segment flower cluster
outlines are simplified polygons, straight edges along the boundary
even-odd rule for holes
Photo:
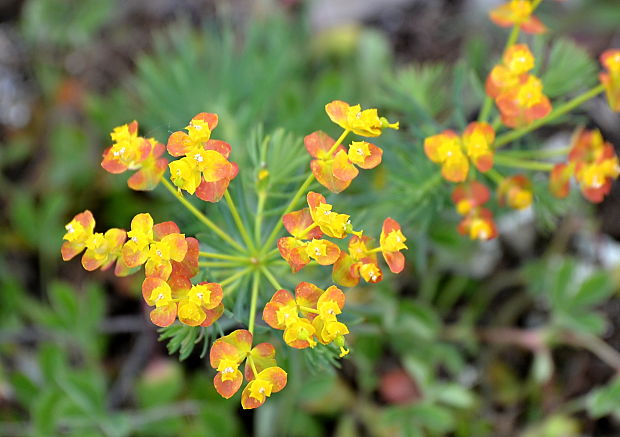
[[[489,189],[482,183],[475,181],[470,182],[457,185],[453,191],[452,195],[452,199],[456,207],[457,212],[464,217],[457,229],[462,235],[468,235],[471,239],[484,241],[497,237],[497,231],[491,211],[482,206],[489,201],[490,197]]]
[[[380,247],[369,249],[367,245],[372,241],[361,232],[353,230],[349,215],[337,213],[321,194],[310,191],[307,195],[308,207],[285,215],[282,220],[285,227],[292,236],[279,238],[278,247],[280,253],[290,266],[293,272],[298,272],[312,260],[321,265],[333,265],[333,279],[341,285],[350,286],[357,285],[361,276],[368,282],[379,282],[382,277],[382,272],[378,264],[376,253],[381,251],[392,272],[399,273],[404,268],[404,257],[400,251],[407,248],[405,244],[406,239],[397,222],[390,218],[385,220],[380,239]],[[349,244],[349,253],[344,252],[334,243],[324,238],[325,236],[337,239],[343,239],[352,234]]]
[[[169,164],[171,177],[171,181],[179,188],[197,196],[204,201],[215,202],[219,201],[228,187],[230,181],[236,177],[238,170],[236,163],[228,161],[231,150],[230,145],[224,141],[211,139],[211,133],[218,123],[218,115],[211,113],[200,113],[191,119],[186,128],[187,132],[179,131],[172,133],[168,139],[167,148],[170,155],[182,158]]]
[[[544,117],[550,113],[552,109],[550,101],[544,94],[541,80],[534,75],[529,73],[534,67],[535,59],[526,44],[517,44],[508,48],[504,54],[501,64],[494,66],[486,81],[486,91],[489,96],[494,99],[500,112],[502,121],[506,126],[514,128],[527,125],[537,119]]]
[[[288,345],[296,349],[313,348],[319,342],[326,345],[334,342],[340,349],[340,357],[345,356],[349,352],[345,345],[344,336],[350,332],[345,324],[337,320],[337,315],[342,313],[345,303],[345,294],[338,288],[332,285],[324,291],[315,285],[307,282],[300,282],[296,288],[294,297],[288,290],[282,289],[278,290],[264,308],[263,319],[272,328],[284,331],[283,338]]]
[[[262,313],[265,322],[273,328],[284,330],[284,341],[295,349],[333,344],[339,348],[341,358],[348,353],[344,338],[350,331],[337,317],[344,309],[345,297],[343,291],[333,285],[324,290],[304,281],[298,284],[294,297],[280,286],[268,269],[277,253],[270,249],[282,225],[292,236],[280,238],[277,244],[280,253],[295,273],[313,260],[322,265],[333,265],[332,278],[338,283],[353,287],[362,279],[373,284],[384,277],[376,255],[381,252],[392,273],[400,273],[404,268],[405,238],[398,223],[390,218],[385,219],[378,244],[353,228],[349,215],[336,212],[323,195],[311,191],[306,194],[307,207],[294,212],[294,207],[314,178],[334,193],[344,190],[359,173],[358,168],[371,169],[381,164],[383,150],[367,141],[352,141],[347,149],[340,144],[351,133],[367,137],[378,137],[385,128],[398,129],[399,125],[379,116],[376,109],[362,110],[359,105],[351,106],[341,101],[334,101],[325,106],[329,118],[345,130],[336,141],[318,130],[305,138],[306,149],[312,156],[311,175],[294,196],[263,247],[255,247],[262,242],[258,234],[252,241],[227,189],[238,172],[238,165],[229,160],[231,146],[223,141],[211,139],[211,133],[218,123],[217,114],[203,112],[193,117],[184,130],[171,133],[166,147],[152,139],[137,136],[138,124],[134,122],[115,128],[112,134],[114,144],[104,152],[102,167],[114,174],[130,169],[138,171],[129,179],[129,186],[136,189],[154,189],[160,182],[205,225],[236,250],[237,254],[200,252],[198,241],[181,233],[179,227],[171,221],[155,224],[149,213],[137,214],[131,221],[130,230],[110,229],[104,234],[94,232],[95,221],[89,210],[79,214],[68,224],[62,251],[63,259],[68,260],[85,250],[82,263],[87,270],[106,269],[116,262],[115,275],[129,275],[144,266],[145,279],[142,283],[142,296],[150,309],[150,319],[157,326],[166,327],[177,321],[191,327],[209,327],[223,315],[224,287],[253,269],[254,274],[248,330],[239,329],[216,340],[210,350],[210,363],[217,371],[214,381],[215,388],[224,398],[230,398],[241,388],[244,378],[238,367],[245,362],[245,378],[248,382],[242,393],[241,402],[244,409],[258,408],[272,394],[284,389],[288,374],[276,364],[274,346],[268,342],[252,346],[261,274],[265,276],[277,291]],[[224,196],[246,248],[241,245],[185,199],[183,192],[208,202],[217,202]],[[220,283],[193,280],[199,271],[199,256],[225,261],[200,263],[201,266],[222,265],[240,267],[239,271]],[[327,238],[342,240],[350,236],[347,252]],[[258,174],[258,181],[265,181],[269,171],[264,167]],[[171,162],[161,156],[166,149],[171,156],[180,158]],[[260,210],[256,217],[256,227],[260,228]],[[170,172],[169,180],[163,177],[167,166]]]
[[[532,185],[530,180],[524,174],[517,174],[503,179],[498,186],[497,191],[500,207],[505,205],[513,209],[521,210],[527,208],[532,204],[533,198]]]
[[[271,394],[281,391],[287,384],[287,373],[277,365],[275,356],[276,352],[274,346],[269,343],[261,343],[253,347],[253,334],[247,330],[239,329],[215,341],[211,348],[210,355],[210,365],[218,371],[213,382],[218,393],[225,398],[230,398],[238,391],[243,382],[244,376],[248,382],[242,393],[241,405],[245,409],[253,409],[262,405]],[[238,368],[245,361],[244,375]]]
[[[600,60],[606,71],[599,74],[599,78],[605,89],[608,101],[610,106],[613,111],[620,112],[620,49],[613,49],[605,51],[601,56]]]
[[[110,173],[119,174],[129,170],[138,170],[126,181],[131,189],[145,191],[154,189],[162,178],[168,163],[167,159],[161,157],[165,150],[164,146],[152,138],[148,139],[138,136],[138,123],[134,121],[117,127],[111,133],[113,144],[104,151],[101,166]]]
[[[491,20],[497,25],[501,27],[511,27],[517,25],[523,31],[528,33],[537,34],[543,33],[547,31],[546,26],[537,18],[533,14],[535,7],[531,0],[510,0],[509,2],[499,6],[490,11],[489,15]]]
[[[575,136],[568,157],[568,162],[557,164],[552,170],[550,180],[550,190],[558,197],[566,197],[569,193],[571,176],[575,178],[585,198],[592,202],[597,203],[601,202],[611,189],[612,181],[620,176],[620,165],[612,144],[605,142],[599,130],[579,130]]]
[[[441,165],[442,174],[445,179],[452,182],[462,182],[466,180],[470,170],[470,160],[479,171],[485,172],[493,168],[493,143],[495,139],[495,132],[489,124],[478,122],[471,122],[461,136],[450,130],[426,138],[424,142],[424,149],[427,156],[430,160]]]
[[[378,137],[384,128],[399,129],[399,123],[389,123],[385,117],[379,117],[376,109],[361,110],[360,104],[352,106],[345,102],[337,100],[326,105],[325,109],[331,120],[344,129],[342,139],[337,142],[323,131],[317,131],[306,136],[304,140],[305,147],[312,158],[311,165],[311,171],[319,183],[334,193],[338,193],[346,189],[359,173],[358,167],[364,169],[371,169],[376,167],[381,163],[383,150],[375,145],[365,141],[352,141],[347,149],[340,145],[345,136],[350,132],[365,137]]]

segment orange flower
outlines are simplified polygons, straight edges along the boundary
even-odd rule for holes
[[[173,156],[182,158],[169,164],[172,182],[180,189],[186,190],[190,194],[195,194],[201,199],[210,202],[216,202],[220,200],[227,188],[231,180],[235,178],[238,172],[238,164],[227,161],[232,149],[229,144],[219,140],[210,139],[211,132],[218,124],[218,115],[210,113],[200,113],[193,118],[186,128],[187,132],[179,131],[175,132],[169,137],[167,147],[169,153]]]
[[[524,44],[515,44],[506,50],[502,59],[502,63],[494,67],[488,77],[486,83],[486,91],[489,96],[495,99],[501,94],[511,89],[518,87],[522,76],[532,70],[535,64],[535,59],[528,46]]]
[[[603,53],[600,58],[601,62],[607,71],[600,73],[599,77],[602,84],[604,85],[610,108],[614,111],[620,112],[620,49],[610,49]]]
[[[379,117],[377,109],[370,109],[362,110],[360,105],[356,105],[352,106],[343,101],[335,100],[325,106],[326,112],[331,120],[342,128],[353,132],[358,135],[368,137],[376,137],[380,135],[385,128],[399,129],[399,123],[390,123],[383,117]]]
[[[402,233],[400,225],[394,220],[388,217],[384,221],[380,238],[380,247],[386,262],[393,273],[399,273],[403,270],[405,261],[404,256],[401,251],[408,248],[405,244],[406,238]]]
[[[502,121],[506,126],[514,128],[522,127],[527,125],[538,119],[545,117],[551,112],[552,108],[550,101],[543,93],[542,81],[533,75],[524,75],[519,78],[519,84],[515,87],[508,90],[502,93],[497,97],[496,102],[501,114]]]
[[[424,149],[427,156],[430,160],[441,165],[443,178],[451,182],[463,182],[467,178],[470,166],[469,161],[471,160],[476,168],[484,173],[493,167],[493,151],[492,144],[495,139],[495,132],[488,123],[472,122],[467,126],[461,138],[453,130],[447,130],[440,134],[428,137],[424,140]]]
[[[129,239],[122,248],[122,260],[125,266],[132,268],[145,264],[145,275],[157,277],[166,281],[172,273],[172,261],[184,262],[188,249],[188,244],[183,234],[179,234],[179,228],[172,222],[161,223],[154,226],[152,217],[147,213],[135,215],[131,225],[131,231],[127,233]]]
[[[342,144],[332,151],[335,140],[324,132],[320,131],[316,131],[304,137],[304,143],[308,152],[313,158],[310,163],[311,170],[318,182],[332,192],[337,193],[344,191],[350,184],[357,174],[352,175],[351,171],[358,172],[352,164],[348,165],[342,161],[343,153],[346,159],[346,151]],[[335,161],[334,154],[340,154],[337,170],[338,176],[334,172]]]
[[[109,268],[119,257],[124,242],[125,242],[127,235],[125,230],[114,228],[110,229],[104,233],[94,233],[95,220],[91,212],[87,210],[77,215],[65,226],[67,231],[63,238],[65,241],[61,248],[61,253],[64,261],[68,261],[86,249],[82,257],[82,265],[86,271],[92,271],[98,268],[105,270]]]
[[[366,282],[374,283],[381,282],[383,275],[382,271],[378,265],[377,255],[367,247],[371,240],[368,236],[354,236],[349,240],[348,253],[342,250],[340,255],[333,268],[332,277],[335,282],[343,286],[352,287],[358,284],[361,276]]]
[[[529,179],[525,175],[519,174],[506,178],[499,184],[497,193],[499,198],[500,205],[507,205],[511,208],[516,209],[524,209],[530,206],[533,200],[532,185]]]
[[[287,380],[287,373],[276,365],[275,348],[270,343],[261,343],[252,348],[253,335],[247,330],[237,330],[215,341],[210,352],[210,365],[218,371],[213,382],[218,393],[225,398],[230,398],[238,391],[243,382],[243,375],[238,368],[242,362],[246,361],[244,375],[249,382],[243,391],[241,403],[244,409],[252,409],[261,406],[272,393],[278,392],[286,386]]]
[[[452,194],[452,199],[456,207],[457,212],[461,215],[467,215],[474,209],[479,207],[489,201],[490,197],[489,189],[482,183],[475,181],[470,181],[472,182],[457,185]]]
[[[104,151],[101,166],[110,173],[117,174],[130,170],[139,170],[128,179],[128,185],[131,189],[144,191],[154,189],[162,178],[168,162],[165,158],[160,158],[166,148],[154,139],[147,139],[137,135],[138,123],[134,121],[115,128],[111,134],[113,145]]]
[[[510,27],[517,25],[525,32],[536,34],[545,33],[547,28],[539,19],[532,15],[534,8],[530,0],[511,0],[507,3],[499,6],[491,11],[489,15],[491,20],[497,25],[501,27]]]
[[[582,192],[585,197],[592,202],[597,203],[601,202],[606,195],[610,192],[612,181],[618,178],[620,174],[620,167],[619,162],[612,145],[604,140],[599,130],[586,131],[585,130],[578,133],[568,156],[569,162],[573,165],[574,171],[574,175],[580,186]]]
[[[459,225],[457,229],[463,235],[468,235],[473,240],[480,240],[484,241],[492,239],[497,236],[497,230],[494,222],[492,212],[485,208],[479,207],[471,210]]]

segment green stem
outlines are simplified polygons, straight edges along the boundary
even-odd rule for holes
[[[310,172],[310,174],[303,183],[294,196],[282,214],[282,217],[293,210],[310,185],[314,180],[314,174]],[[283,225],[281,217],[280,218],[267,239],[263,247],[265,249],[272,245]],[[328,153],[328,156],[331,155],[344,140],[350,131],[345,129],[338,139],[336,141]]]
[[[255,321],[256,315],[258,292],[259,288],[260,270],[254,270],[253,277],[251,297],[250,307],[250,311],[248,324],[248,328],[249,332],[253,334],[254,330]]]
[[[253,267],[248,267],[244,269],[239,271],[226,279],[224,281],[220,282],[220,286],[224,287],[224,286],[229,284],[233,282],[237,279],[242,277],[246,274],[249,273],[252,268]]]
[[[494,169],[489,169],[485,174],[497,184],[499,185],[503,180],[504,179],[502,175]]]
[[[229,261],[213,262],[203,261],[199,261],[198,264],[201,267],[233,267],[245,265],[238,262]]]
[[[595,97],[604,91],[604,86],[601,84],[565,103],[551,112],[545,117],[536,120],[527,126],[512,131],[498,137],[494,144],[495,149],[501,147],[521,137],[534,130],[535,130],[567,113],[589,100]]]
[[[554,168],[554,164],[545,162],[534,161],[524,160],[526,159],[513,158],[508,156],[495,154],[494,161],[497,165],[507,167],[519,168],[528,170],[543,171],[550,171]]]
[[[263,266],[262,265],[261,269],[263,273],[268,280],[276,290],[279,290],[283,288],[276,279],[267,267]]]
[[[254,251],[256,249],[254,243],[250,237],[244,224],[240,216],[233,200],[228,190],[226,190],[224,194],[225,199],[228,205],[234,220],[239,231],[244,241],[249,249]]]
[[[260,247],[262,238],[261,234],[262,230],[262,224],[264,208],[267,196],[267,192],[261,189],[258,194],[257,212],[255,218],[255,223],[254,232],[256,242]]]
[[[242,261],[246,262],[249,261],[249,258],[245,257],[229,255],[225,254],[212,253],[200,251],[199,256],[207,258],[219,259],[223,260],[234,261]]]
[[[244,248],[223,231],[213,222],[202,213],[180,194],[177,190],[165,177],[162,181],[163,184],[168,190],[174,196],[200,221],[204,224],[230,245],[241,252],[246,252]]]
[[[516,150],[508,150],[502,151],[502,154],[513,157],[524,158],[547,158],[554,157],[563,156],[569,153],[572,148],[571,146],[566,147],[547,149]]]

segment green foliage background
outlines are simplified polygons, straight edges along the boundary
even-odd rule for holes
[[[458,61],[399,66],[384,35],[370,28],[343,28],[339,34],[315,38],[305,21],[274,12],[270,18],[256,18],[241,27],[225,14],[199,28],[181,20],[154,34],[151,50],[133,55],[133,71],[104,91],[86,90],[74,107],[58,99],[58,87],[68,79],[62,56],[89,49],[117,18],[107,2],[85,0],[61,7],[54,0],[29,0],[21,15],[20,34],[31,52],[33,78],[40,90],[38,109],[29,128],[6,135],[0,154],[2,201],[0,284],[0,404],[0,435],[56,436],[276,436],[496,436],[508,420],[501,411],[518,411],[511,430],[525,437],[568,437],[596,431],[602,422],[618,415],[619,384],[609,369],[620,370],[616,352],[604,341],[605,332],[614,323],[600,308],[617,294],[617,276],[569,248],[563,215],[580,210],[579,222],[593,228],[592,213],[576,195],[561,202],[547,195],[544,180],[537,181],[535,219],[543,249],[492,266],[480,275],[472,267],[497,247],[480,247],[455,233],[457,218],[449,199],[451,187],[437,178],[437,168],[423,156],[422,138],[446,128],[462,129],[475,114],[482,99],[485,73],[494,62],[484,38],[470,37]],[[156,331],[144,318],[139,295],[139,277],[121,281],[104,272],[88,276],[74,263],[59,265],[59,250],[64,224],[77,212],[89,207],[102,227],[127,226],[133,214],[148,211],[159,221],[172,219],[206,245],[218,250],[218,243],[161,189],[147,195],[128,191],[124,177],[107,174],[98,165],[110,128],[136,118],[145,134],[163,141],[199,111],[218,112],[221,121],[215,133],[233,145],[233,156],[243,170],[231,188],[244,218],[255,209],[256,173],[266,165],[270,172],[266,225],[275,225],[278,212],[301,182],[309,161],[302,144],[303,136],[318,128],[336,135],[322,107],[335,98],[379,108],[392,119],[400,120],[404,129],[381,136],[385,159],[380,169],[362,174],[345,194],[327,198],[377,236],[385,215],[400,220],[411,243],[406,273],[372,287],[360,286],[348,292],[347,315],[354,337],[352,354],[335,369],[332,353],[291,351],[272,330],[258,329],[258,334],[278,345],[290,378],[287,388],[254,413],[240,412],[237,400],[225,401],[215,393],[204,354],[210,339],[238,325],[231,313],[216,329],[201,331],[180,326],[164,331],[162,346],[155,345]],[[596,82],[597,62],[573,41],[555,36],[531,39],[537,55],[547,59],[538,72],[550,97],[571,96]],[[564,392],[573,359],[603,361],[607,367],[584,389]],[[283,268],[276,273],[290,289],[301,279],[328,285],[323,271],[314,267],[293,278]],[[396,376],[409,389],[405,403],[390,401],[388,376]],[[233,234],[234,226],[222,205],[200,206]],[[235,302],[235,315],[247,313],[249,284],[240,284]],[[589,12],[603,23],[618,9],[601,0]],[[532,135],[512,148],[525,149],[541,139]],[[560,121],[560,125],[583,123],[582,113]],[[207,270],[208,277],[222,280],[228,272]],[[260,300],[268,300],[272,289],[265,284]]]

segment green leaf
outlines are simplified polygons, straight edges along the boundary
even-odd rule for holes
[[[547,67],[541,78],[543,82],[544,90],[545,94],[551,98],[567,95],[582,90],[595,84],[597,80],[598,67],[586,51],[578,46],[570,40],[561,38],[554,41],[551,47],[549,56],[547,62]]]
[[[614,291],[613,285],[610,279],[609,273],[605,271],[601,271],[595,273],[589,277],[582,283],[577,292],[573,297],[571,301],[571,305],[576,308],[584,308],[599,304],[609,298]]]
[[[606,386],[593,391],[588,395],[586,403],[587,409],[590,415],[594,418],[600,418],[607,415],[612,414],[617,417],[620,417],[620,379],[616,379]]]

